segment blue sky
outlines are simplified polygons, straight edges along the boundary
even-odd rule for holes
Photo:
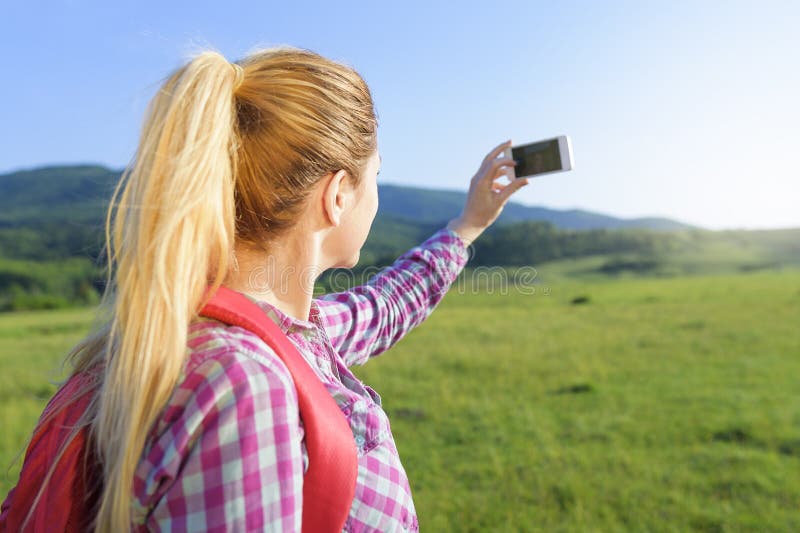
[[[464,191],[487,151],[508,138],[520,143],[563,134],[572,136],[576,170],[537,178],[514,197],[519,202],[556,208],[583,208],[623,217],[666,216],[712,229],[800,227],[800,1],[545,2],[326,2],[46,1],[5,1],[0,29],[3,81],[0,85],[0,120],[3,126],[0,172],[51,164],[90,162],[122,169],[133,155],[145,106],[163,78],[194,51],[211,46],[234,60],[255,47],[291,43],[355,66],[372,88],[380,121],[379,140],[383,163],[380,179],[385,182]]]

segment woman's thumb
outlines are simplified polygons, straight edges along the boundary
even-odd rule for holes
[[[517,178],[507,185],[500,193],[501,200],[504,202],[516,191],[522,187],[529,184],[527,178]]]

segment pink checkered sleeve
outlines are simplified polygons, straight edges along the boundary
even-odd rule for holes
[[[137,529],[151,531],[264,531],[299,532],[301,528],[303,464],[301,441],[303,435],[299,417],[297,396],[292,379],[285,367],[261,355],[243,343],[222,345],[210,353],[196,352],[203,360],[193,366],[177,389],[156,429],[153,444],[139,463],[134,481],[136,499],[134,515],[138,509],[147,513]]]
[[[439,230],[421,244],[404,253],[390,266],[385,268],[371,278],[367,283],[343,292],[326,294],[316,299],[325,331],[334,347],[348,366],[365,363],[369,357],[377,355],[388,349],[413,328],[425,320],[444,296],[467,262],[469,255],[465,244],[457,234],[445,227]]]

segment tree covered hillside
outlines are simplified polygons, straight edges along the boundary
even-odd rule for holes
[[[800,230],[709,232],[666,219],[625,220],[586,211],[560,211],[509,202],[496,223],[471,246],[469,267],[494,266],[532,266],[547,262],[599,256],[592,269],[592,273],[617,275],[627,273],[661,276],[722,270],[754,270],[800,263]],[[105,218],[108,202],[121,173],[97,166],[45,167],[0,175],[0,311],[95,304],[103,289],[105,280],[103,255]],[[379,211],[354,273],[386,266],[406,250],[417,244],[459,214],[466,198],[466,192],[432,190],[381,184]],[[322,289],[330,289],[335,270],[327,273],[319,280]]]

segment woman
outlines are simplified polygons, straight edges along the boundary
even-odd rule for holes
[[[355,266],[378,207],[376,178],[380,161],[377,145],[377,120],[368,86],[353,69],[305,50],[283,47],[258,52],[233,65],[216,52],[203,52],[173,74],[152,99],[135,159],[114,195],[108,217],[109,287],[104,296],[105,322],[71,351],[76,373],[97,368],[97,393],[83,421],[90,427],[104,475],[96,520],[98,530],[151,529],[236,529],[300,531],[303,476],[308,460],[292,377],[272,350],[252,332],[197,315],[205,289],[222,285],[248,296],[277,324],[301,353],[346,416],[358,451],[358,474],[355,497],[344,529],[348,531],[416,530],[418,526],[409,486],[378,395],[347,369],[386,350],[428,316],[466,263],[468,244],[496,219],[511,194],[528,181],[519,179],[505,186],[495,181],[513,161],[497,157],[509,142],[492,149],[472,180],[463,213],[361,287],[313,299],[314,280],[328,268]]]

